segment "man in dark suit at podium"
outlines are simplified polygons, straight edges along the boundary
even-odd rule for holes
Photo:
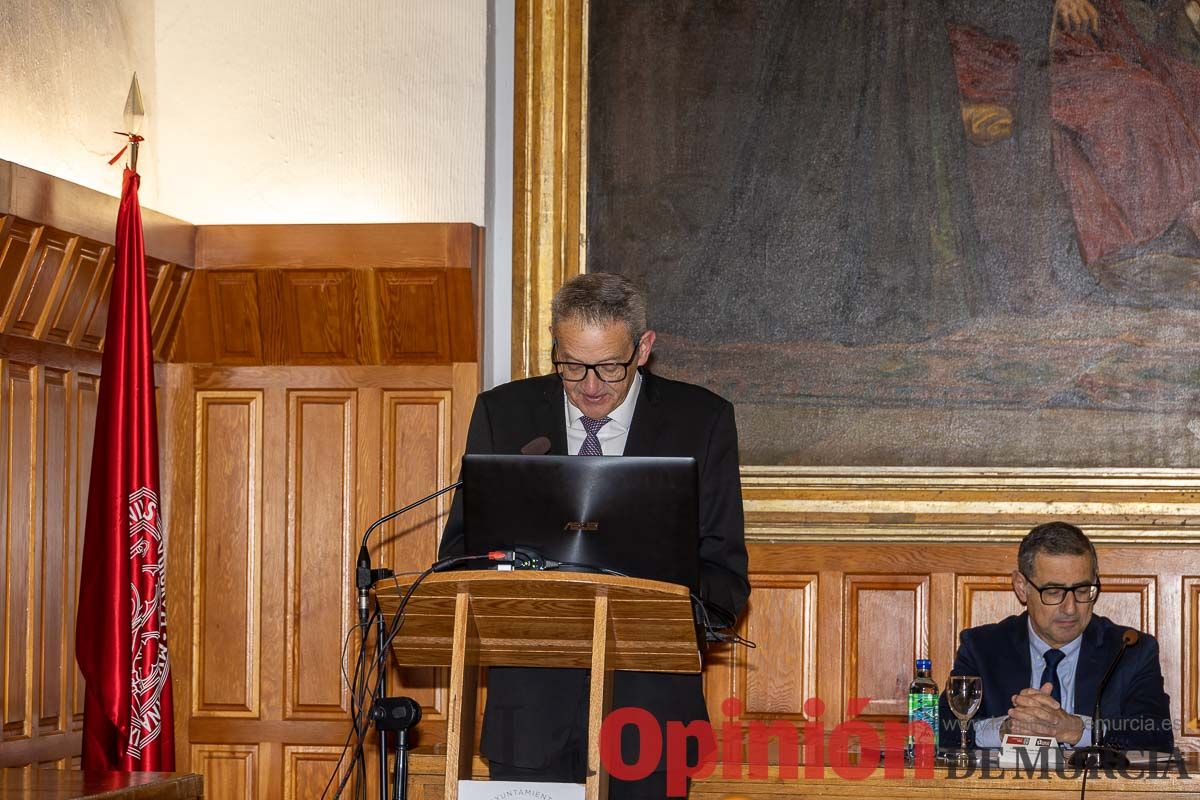
[[[577,276],[563,285],[552,302],[553,374],[511,382],[478,395],[465,446],[468,453],[518,454],[540,436],[549,439],[551,455],[667,456],[696,458],[699,477],[699,551],[702,600],[722,621],[731,625],[741,612],[749,594],[735,422],[732,404],[704,388],[655,376],[646,369],[656,333],[647,327],[645,298],[631,282],[616,274],[596,273]],[[588,672],[574,669],[491,668],[481,744],[493,779],[583,782],[586,770]],[[649,710],[665,729],[666,721],[690,722],[707,718],[700,675],[618,672],[614,679],[612,708],[637,707]],[[658,770],[641,782],[609,781],[611,798],[666,798],[664,761]],[[441,557],[464,554],[462,497],[456,494],[438,552]],[[637,762],[636,734],[628,727],[621,742],[625,763]]]
[[[1126,628],[1093,613],[1093,605],[1100,593],[1097,555],[1092,544],[1079,528],[1064,522],[1051,522],[1034,527],[1019,545],[1017,570],[1012,573],[1013,590],[1027,611],[994,624],[963,630],[952,674],[981,676],[983,684],[982,704],[969,731],[968,743],[974,747],[997,747],[1006,732],[1057,737],[1059,742],[1079,749],[1093,743],[1092,713],[1102,677],[1120,650]],[[1106,731],[1104,743],[1121,749],[1172,750],[1173,738],[1168,697],[1164,689],[1157,642],[1151,635],[1140,634],[1118,662],[1102,698],[1100,718]],[[941,745],[959,748],[961,730],[943,695],[940,703]]]

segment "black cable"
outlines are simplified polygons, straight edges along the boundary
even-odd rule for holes
[[[346,669],[346,660],[349,644],[354,631],[361,626],[356,624],[346,633],[339,663],[339,668],[343,681],[352,696],[354,691],[350,676]],[[350,746],[350,742],[354,732],[353,728],[348,734],[341,753],[321,794],[322,800],[326,797]],[[345,783],[344,779],[335,792],[340,793]],[[361,662],[363,656],[360,651],[359,662]],[[356,674],[359,667],[356,665]]]
[[[362,782],[365,777],[365,762],[363,758],[363,746],[367,724],[362,718],[362,707],[360,701],[362,696],[364,669],[366,662],[367,646],[366,635],[362,639],[362,645],[357,656],[353,678],[345,672],[346,653],[354,631],[365,626],[356,623],[348,633],[344,642],[342,656],[340,660],[342,676],[350,693],[352,730],[347,737],[347,742],[322,795],[323,799],[346,754],[352,737],[354,741],[353,756],[334,794],[334,798],[340,798],[352,776],[358,773],[359,780],[355,788],[355,795],[361,795]],[[368,635],[373,618],[368,621],[366,629]]]

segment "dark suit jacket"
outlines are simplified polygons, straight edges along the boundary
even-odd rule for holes
[[[699,553],[701,572],[701,595],[706,603],[724,610],[732,622],[741,613],[749,593],[735,421],[731,404],[704,388],[659,377],[645,371],[626,444],[624,455],[694,457],[699,471]],[[586,747],[587,671],[510,668],[489,669],[487,701],[480,749],[489,760],[531,769],[542,768],[570,742]],[[557,374],[511,382],[478,395],[465,446],[468,453],[516,454],[533,439],[543,435],[551,441],[550,455],[567,455],[564,390]],[[648,709],[659,721],[707,719],[700,675],[617,672],[614,680],[613,707],[637,706]],[[456,493],[439,550],[439,557],[464,554],[462,499]]]
[[[1164,690],[1157,641],[1151,636],[1142,633],[1139,642],[1127,650],[1112,676],[1101,701],[1101,718],[1107,726],[1106,743],[1125,749],[1171,750],[1173,746],[1169,699]],[[1031,671],[1029,648],[1028,614],[1024,613],[995,623],[962,631],[952,674],[981,676],[983,683],[983,700],[975,719],[1005,716],[1011,707],[1011,697],[1028,687]],[[1084,631],[1075,676],[1075,713],[1090,717],[1098,687],[1105,671],[1118,651],[1126,628],[1095,614]],[[940,702],[941,744],[947,747],[959,747],[959,728],[943,694]],[[973,728],[967,740],[974,747]]]

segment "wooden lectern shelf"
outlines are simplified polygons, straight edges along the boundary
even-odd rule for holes
[[[405,666],[444,666],[450,663],[457,595],[469,594],[471,616],[478,634],[480,666],[541,666],[591,668],[596,599],[605,596],[615,644],[609,660],[612,669],[696,674],[701,668],[689,593],[685,587],[654,581],[577,572],[497,571],[438,572],[425,580],[408,604],[401,634],[392,645],[398,663]],[[391,618],[412,581],[378,587],[376,593],[385,616]]]

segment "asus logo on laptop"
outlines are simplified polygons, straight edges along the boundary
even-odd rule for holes
[[[563,530],[585,532],[593,532],[599,530],[599,522],[568,522],[563,526]]]

